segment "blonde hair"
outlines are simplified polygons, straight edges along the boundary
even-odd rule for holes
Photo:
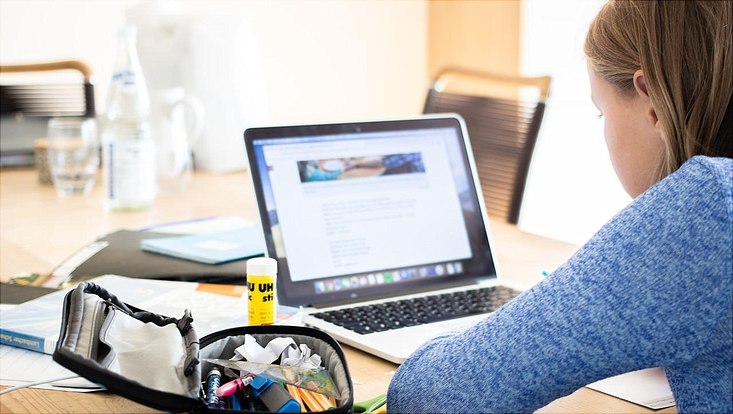
[[[720,1],[656,1],[634,0],[618,1],[612,0],[604,6],[591,24],[585,42],[585,53],[591,68],[598,76],[614,85],[624,95],[634,94],[633,75],[639,68],[643,71],[649,96],[660,123],[665,148],[661,164],[657,167],[654,183],[676,170],[688,159],[695,155],[733,157],[733,108],[731,102],[733,87],[733,4],[730,0]]]

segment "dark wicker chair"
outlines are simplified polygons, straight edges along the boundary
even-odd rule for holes
[[[530,78],[501,76],[487,73],[457,69],[448,69],[438,75],[429,91],[423,113],[439,113],[452,112],[460,114],[465,120],[489,217],[502,218],[511,223],[517,224],[527,176],[532,155],[543,117],[551,79],[547,76]]]
[[[45,137],[48,118],[60,116],[95,117],[94,87],[92,81],[90,68],[82,61],[70,60],[27,64],[0,65],[0,114],[2,118],[0,133],[0,166],[33,165],[33,142],[38,138]],[[73,72],[70,77],[59,80],[57,71]]]

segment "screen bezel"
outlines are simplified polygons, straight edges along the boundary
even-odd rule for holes
[[[339,302],[347,303],[395,295],[396,289],[402,295],[426,290],[430,290],[474,282],[477,278],[484,279],[498,278],[494,256],[491,248],[487,217],[483,199],[477,195],[482,194],[464,123],[461,117],[455,114],[424,115],[409,119],[287,126],[262,127],[248,128],[244,133],[245,145],[260,218],[265,239],[267,255],[278,261],[278,298],[281,304],[292,306],[315,306]],[[446,277],[427,278],[392,284],[377,285],[358,289],[335,291],[327,293],[315,293],[312,281],[292,282],[287,264],[287,257],[278,257],[271,230],[272,224],[267,207],[262,182],[262,172],[256,156],[255,141],[266,139],[272,139],[375,132],[401,131],[419,129],[442,128],[447,127],[454,130],[460,147],[463,164],[469,176],[467,181],[470,188],[472,206],[477,213],[473,215],[474,224],[479,227],[470,229],[477,239],[470,242],[472,251],[478,249],[473,258],[468,261],[463,273]]]

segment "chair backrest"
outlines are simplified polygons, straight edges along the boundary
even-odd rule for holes
[[[460,114],[465,120],[489,216],[495,218],[502,218],[511,223],[517,223],[532,155],[543,116],[551,78],[547,76],[530,78],[510,77],[460,69],[448,69],[438,75],[429,91],[423,113],[435,113],[452,112]]]
[[[0,65],[0,115],[2,119],[2,127],[0,131],[0,167],[9,166],[25,166],[34,164],[33,152],[34,140],[45,136],[48,118],[61,116],[92,117],[96,115],[94,92],[90,69],[85,63],[75,60],[26,64]]]
[[[0,65],[0,73],[38,73],[65,70],[76,70],[82,75],[81,89],[77,84],[9,84],[0,85],[3,89],[3,113],[14,111],[21,111],[25,113],[51,116],[62,115],[93,117],[95,113],[94,89],[91,79],[91,70],[84,62],[74,60],[60,61],[26,64]]]

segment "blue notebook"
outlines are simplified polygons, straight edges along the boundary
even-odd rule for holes
[[[264,254],[264,241],[261,229],[257,226],[249,226],[222,232],[169,237],[141,240],[141,246],[142,250],[207,264],[218,264]]]

